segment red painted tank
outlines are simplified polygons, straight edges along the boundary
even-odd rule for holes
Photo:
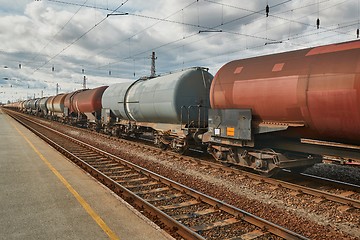
[[[87,113],[100,112],[102,107],[102,103],[101,100],[103,93],[108,86],[104,86],[96,88],[80,92],[74,95],[72,105],[74,112],[83,113]]]
[[[73,104],[72,103],[75,95],[79,93],[80,92],[88,90],[88,89],[84,90],[80,90],[72,92],[66,95],[65,99],[64,100],[64,107],[68,109],[68,114],[70,114],[76,111],[74,108]]]
[[[210,94],[211,107],[216,109],[237,108],[251,108],[253,113],[253,119],[260,121],[278,123],[304,123],[306,128],[299,128],[298,136],[327,140],[360,144],[360,41],[354,41],[265,56],[233,61],[226,64],[218,71],[212,83]]]

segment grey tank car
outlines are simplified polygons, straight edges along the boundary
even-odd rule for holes
[[[140,79],[134,82],[125,82],[109,86],[105,91],[102,97],[102,122],[106,124],[105,131],[111,132],[114,135],[139,135],[145,132],[149,132],[153,134],[155,143],[163,148],[170,147],[177,151],[184,152],[190,145],[201,145],[200,135],[207,131],[207,114],[209,106],[209,91],[213,77],[205,68],[197,67],[159,77],[147,79]]]

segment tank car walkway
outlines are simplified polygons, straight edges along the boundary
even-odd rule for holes
[[[0,239],[123,239],[169,239],[168,235],[147,222],[142,216],[80,169],[32,133],[5,114],[0,110]]]

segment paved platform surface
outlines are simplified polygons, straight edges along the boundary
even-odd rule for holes
[[[0,109],[0,239],[110,239],[154,239],[158,240],[171,238],[168,235],[149,222],[142,216],[107,189],[35,135],[12,119]]]

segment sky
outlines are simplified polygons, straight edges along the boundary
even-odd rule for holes
[[[0,102],[4,103],[54,95],[58,92],[70,92],[82,88],[84,77],[88,88],[117,83],[123,81],[135,80],[141,77],[150,75],[152,51],[156,54],[156,74],[164,74],[196,66],[207,67],[213,75],[227,62],[234,60],[334,43],[357,40],[357,30],[360,26],[360,0],[194,0],[73,0],[0,0]],[[265,9],[269,6],[268,17]],[[319,29],[316,23],[320,19]]]

